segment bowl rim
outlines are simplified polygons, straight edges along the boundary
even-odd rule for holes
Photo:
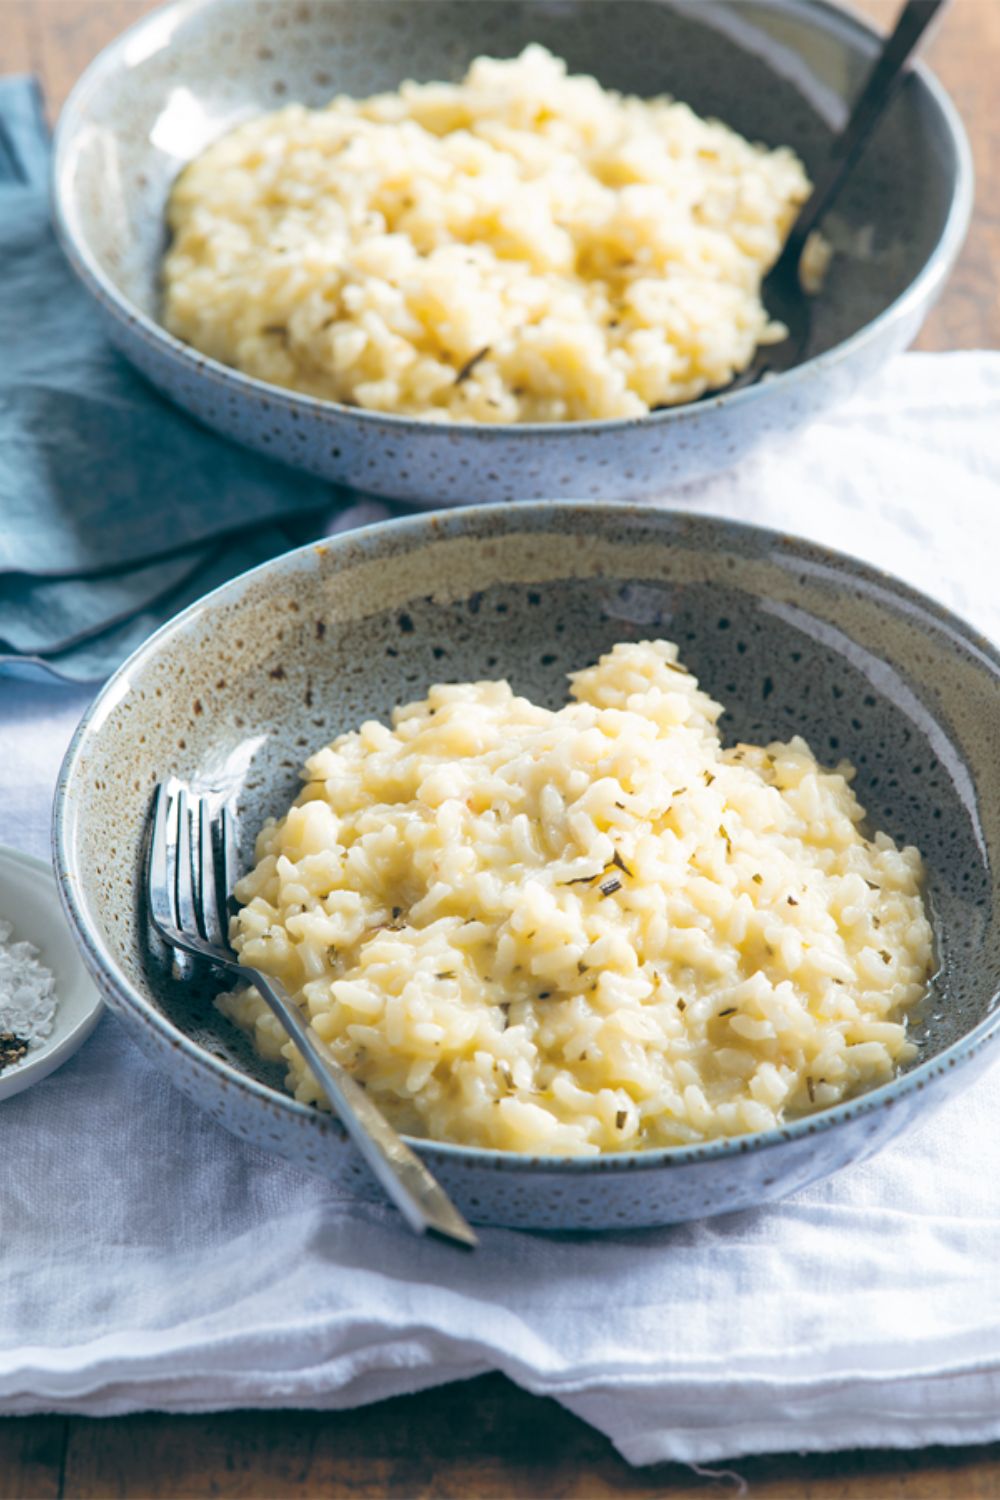
[[[130,302],[98,263],[83,233],[68,178],[72,146],[91,98],[125,65],[125,55],[153,31],[166,29],[168,38],[181,22],[219,5],[221,0],[169,0],[125,29],[94,58],[75,83],[60,112],[53,138],[51,197],[54,228],[64,254],[79,279],[111,317],[176,364],[243,396],[330,424],[352,418],[375,430],[441,433],[442,424],[407,415],[379,412],[306,395],[250,376],[204,354],[170,333],[162,324]],[[946,217],[939,238],[914,279],[868,323],[829,349],[751,386],[729,390],[637,416],[544,423],[453,422],[444,429],[457,441],[484,442],[598,433],[650,428],[699,418],[709,411],[747,406],[803,377],[819,376],[849,360],[919,306],[933,303],[956,262],[967,234],[974,201],[974,169],[971,149],[961,118],[950,97],[929,67],[918,59],[908,69],[926,91],[952,147],[956,165]],[[829,0],[805,0],[808,15],[817,28],[861,43],[865,50],[884,39],[872,24]],[[766,0],[774,9],[781,9],[786,0]]]
[[[348,549],[377,552],[385,535],[428,547],[475,529],[480,521],[501,518],[505,532],[516,531],[520,519],[598,512],[627,526],[630,522],[663,527],[665,542],[677,528],[713,533],[741,552],[753,539],[785,566],[819,560],[830,569],[905,609],[911,621],[922,627],[924,618],[957,639],[1000,690],[1000,648],[942,604],[883,570],[824,544],[723,516],[610,501],[562,500],[521,502],[512,507],[485,504],[420,513],[353,529],[289,550],[220,585],[158,628],[111,676],[80,719],[62,763],[54,796],[52,834],[53,867],[63,906],[86,963],[100,988],[174,1049],[214,1088],[231,1086],[307,1127],[347,1137],[336,1118],[267,1084],[198,1045],[124,977],[102,938],[90,925],[80,891],[85,888],[74,845],[78,816],[74,792],[80,762],[88,741],[129,688],[132,676],[154,659],[162,644],[194,623],[205,610],[223,601],[230,603],[263,575],[293,576],[313,558],[322,559]],[[682,1167],[772,1149],[817,1136],[902,1101],[1000,1037],[1000,989],[992,991],[985,1016],[947,1048],[873,1090],[773,1129],[694,1144],[592,1155],[530,1155],[407,1135],[403,1139],[424,1155],[449,1165],[554,1174],[605,1171],[645,1171]]]

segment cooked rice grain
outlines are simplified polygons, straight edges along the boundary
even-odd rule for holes
[[[925,990],[933,943],[920,895],[921,858],[881,833],[865,837],[848,765],[823,770],[803,741],[722,749],[715,724],[721,709],[678,664],[676,646],[657,641],[622,645],[571,679],[574,701],[555,713],[516,695],[505,682],[434,686],[425,700],[396,710],[392,728],[369,721],[308,760],[305,788],[284,820],[267,823],[258,840],[256,869],[239,882],[233,941],[246,962],[282,979],[312,1023],[400,1129],[432,1138],[512,1151],[578,1154],[678,1145],[766,1129],[884,1082],[912,1055],[905,1015]],[[324,1102],[314,1079],[255,990],[220,1001],[267,1057],[288,1061],[288,1084],[303,1102]]]
[[[592,77],[567,76],[565,64],[537,45],[511,61],[478,58],[460,84],[405,82],[397,92],[358,101],[339,96],[324,110],[294,105],[252,120],[219,139],[180,175],[167,212],[173,240],[164,264],[165,326],[199,350],[262,380],[324,399],[429,419],[499,423],[629,417],[697,397],[747,367],[758,344],[784,336],[760,303],[760,284],[810,186],[801,161],[787,148],[769,150],[667,98],[645,100],[604,90]]]

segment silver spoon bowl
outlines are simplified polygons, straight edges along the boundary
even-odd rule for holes
[[[809,347],[812,324],[810,297],[801,284],[801,264],[806,242],[834,201],[904,77],[907,63],[926,33],[928,26],[949,0],[908,0],[859,94],[843,131],[836,139],[808,198],[791,228],[780,257],[765,278],[761,290],[762,301],[772,320],[784,325],[788,335],[777,343],[759,346],[751,364],[729,384],[707,393],[709,397],[755,384],[763,377],[787,371],[803,361]]]

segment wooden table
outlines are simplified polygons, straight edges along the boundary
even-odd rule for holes
[[[342,1414],[236,1412],[205,1417],[138,1416],[101,1420],[46,1416],[0,1421],[0,1498],[103,1497],[301,1497],[329,1494],[362,1497],[452,1497],[505,1500],[509,1497],[702,1497],[732,1495],[733,1480],[702,1478],[675,1464],[634,1471],[619,1459],[608,1442],[552,1402],[531,1397],[496,1375]],[[1000,0],[957,0],[930,48],[933,64],[960,107],[972,138],[978,177],[977,210],[967,245],[955,274],[918,340],[917,348],[1000,347],[1000,112],[995,107],[1000,51]],[[817,1457],[783,1455],[735,1462],[757,1500],[1000,1500],[999,1444],[986,1448],[859,1452]],[[112,36],[150,7],[147,0],[0,0],[0,73],[30,69],[41,76],[54,111],[85,64]],[[862,0],[860,8],[882,25],[895,13],[895,0]]]

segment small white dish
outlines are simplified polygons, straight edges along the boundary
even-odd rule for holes
[[[61,906],[51,868],[41,860],[0,845],[0,917],[13,925],[12,941],[28,940],[39,949],[39,960],[54,973],[59,1001],[52,1033],[42,1046],[30,1050],[23,1060],[0,1071],[0,1101],[17,1094],[53,1072],[74,1054],[94,1029],[102,1013],[104,1005],[83,964]]]

